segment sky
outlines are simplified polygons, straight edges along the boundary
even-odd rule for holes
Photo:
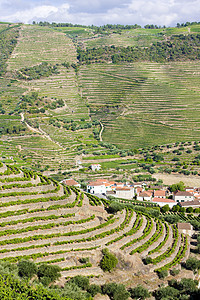
[[[145,0],[55,0],[57,1],[49,0],[0,0],[0,21],[5,22],[15,22],[32,23],[33,21],[64,22],[76,24],[90,25],[119,24],[125,25],[132,24],[138,24],[142,26],[149,24],[170,26],[174,26],[178,23],[182,23],[196,21],[200,22],[200,0],[153,0],[149,1]]]

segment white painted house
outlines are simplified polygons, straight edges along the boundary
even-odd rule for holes
[[[174,195],[174,200],[177,202],[181,202],[194,201],[194,195],[189,192],[185,191],[177,191],[179,192],[175,192]]]
[[[101,165],[99,164],[92,164],[90,167],[92,171],[99,171],[101,169]]]
[[[157,204],[162,207],[166,205],[169,205],[170,209],[171,208],[175,205],[177,205],[177,202],[173,201],[175,200],[165,198],[155,197],[152,199],[152,203],[153,202]]]
[[[152,192],[146,191],[144,191],[140,193],[139,194],[137,197],[137,200],[142,201],[151,201],[152,197]]]
[[[104,183],[102,182],[90,182],[87,186],[87,192],[93,194],[106,194],[106,187]]]

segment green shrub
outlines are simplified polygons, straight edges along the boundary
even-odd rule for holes
[[[87,277],[79,275],[76,276],[71,279],[70,278],[70,283],[74,283],[75,284],[79,287],[84,290],[87,290],[89,287],[89,279]]]
[[[159,278],[162,279],[164,279],[167,275],[168,277],[168,271],[164,269],[162,270],[158,270],[157,273]]]
[[[18,270],[19,276],[23,277],[32,278],[34,274],[37,274],[37,266],[32,262],[28,260],[21,260],[18,264]]]
[[[115,268],[118,262],[118,260],[115,256],[114,254],[110,253],[108,249],[106,248],[102,250],[103,256],[102,260],[100,262],[100,266],[103,271],[109,271],[109,272]]]
[[[180,270],[178,269],[172,268],[174,269],[170,270],[170,274],[173,276],[175,276],[179,274]]]
[[[136,299],[145,299],[150,297],[150,294],[147,289],[140,285],[136,286],[138,287],[133,288],[132,287],[129,291],[131,295],[131,298]]]
[[[38,269],[38,270],[37,274],[39,279],[44,285],[48,285],[56,280],[61,277],[60,270],[61,272],[61,268],[60,267],[55,265],[41,264]]]

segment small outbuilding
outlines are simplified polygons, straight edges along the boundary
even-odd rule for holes
[[[177,224],[179,232],[185,234],[189,235],[191,237],[193,234],[193,226],[189,223],[179,223]]]

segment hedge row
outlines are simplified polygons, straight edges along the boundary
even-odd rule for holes
[[[88,193],[86,193],[87,196],[89,200],[89,204],[92,206],[97,206],[102,204],[100,199],[97,197]]]
[[[83,265],[69,267],[63,268],[62,267],[61,271],[68,271],[74,269],[81,269],[89,267],[92,267],[92,264],[91,263],[87,263]]]
[[[168,257],[170,257],[173,252],[175,251],[178,241],[179,234],[178,231],[177,227],[173,226],[175,227],[172,227],[173,231],[173,242],[172,246],[168,247],[168,248],[164,253],[159,256],[155,257],[157,258],[152,259],[152,262],[154,265],[160,262]]]
[[[69,194],[65,187],[64,190],[64,195],[62,196],[54,196],[42,198],[30,199],[21,200],[11,201],[6,203],[2,203],[1,202],[0,207],[6,207],[15,205],[19,205],[33,203],[46,202],[53,201],[57,201],[66,199],[69,195]],[[62,208],[70,208],[74,207],[77,201],[76,200],[72,203],[69,203],[64,206],[57,205],[57,207],[55,204],[55,208],[50,208],[49,210],[57,209]],[[47,209],[48,211],[48,208]]]
[[[143,233],[140,237],[136,238],[125,244],[120,248],[122,250],[127,247],[145,238],[151,231],[153,227],[153,223],[151,218],[146,216],[147,220],[147,223],[145,229],[144,228]]]
[[[139,213],[135,213],[137,214],[136,219],[131,230],[130,230],[122,235],[117,237],[117,238],[114,239],[109,241],[110,242],[106,243],[106,247],[107,246],[122,239],[127,236],[134,234],[135,232],[139,230],[139,229],[142,225],[143,221],[143,217],[142,219]]]
[[[59,245],[72,243],[79,242],[77,243],[83,242],[92,241],[96,240],[100,238],[103,238],[114,233],[124,229],[125,226],[129,223],[131,218],[132,218],[133,211],[131,211],[131,215],[129,216],[127,212],[128,212],[128,208],[126,211],[126,216],[123,222],[119,226],[115,228],[99,234],[97,234],[92,237],[79,239],[77,240],[63,241],[54,243],[54,245]],[[102,228],[102,225],[106,224],[104,223],[105,224],[101,224],[97,227],[101,227]],[[110,221],[110,224],[115,223],[112,220],[112,223]]]
[[[31,179],[31,177],[32,179],[34,175],[32,174],[33,172],[27,170],[23,170],[23,177],[17,177],[11,178],[7,177],[3,179],[1,178],[0,177],[0,182],[4,183],[7,182],[23,181],[26,181]],[[36,177],[38,176],[36,175],[35,175]]]
[[[4,175],[19,174],[20,172],[18,168],[14,166],[8,165],[6,165],[7,169],[4,173],[0,173],[0,176]]]
[[[54,255],[63,254],[70,252],[79,251],[88,251],[93,250],[98,248],[97,246],[95,247],[85,248],[81,248],[66,250],[61,250],[53,252],[35,253],[28,255],[23,255],[12,257],[7,257],[0,259],[0,261],[8,261],[13,263],[18,261],[22,259],[26,260],[31,259],[36,260],[34,259],[41,258]],[[39,248],[39,247],[40,246],[36,247]],[[49,245],[51,244],[46,244]],[[44,246],[43,244],[42,246]]]
[[[80,200],[78,204],[77,205],[78,207],[82,207],[83,204],[84,194],[82,191],[80,195]]]
[[[55,189],[49,191],[48,189],[48,191],[34,192],[12,192],[1,194],[0,193],[0,198],[6,197],[17,196],[33,195],[43,194],[54,193],[58,192],[60,189],[60,185],[57,185]],[[4,204],[3,202],[2,205]]]
[[[161,222],[158,220],[156,223],[156,230],[152,237],[146,242],[142,245],[138,247],[130,252],[131,255],[137,252],[140,253],[147,249],[147,248],[159,239],[163,232],[164,228]]]
[[[187,248],[187,236],[184,237],[181,233],[181,241],[182,243],[176,256],[172,261],[160,268],[154,270],[155,272],[159,272],[165,270],[167,270],[176,265],[184,258]]]
[[[22,219],[10,221],[0,223],[0,227],[4,227],[10,225],[15,225],[19,223],[23,223],[24,225],[24,223],[33,222],[41,221],[52,220],[56,220],[60,218],[67,218],[75,216],[75,213],[71,213],[73,214],[57,215],[43,216],[33,217],[25,219]]]
[[[13,244],[23,243],[31,241],[48,239],[49,238],[59,237],[66,236],[72,236],[76,235],[83,234],[102,228],[110,224],[114,223],[116,219],[112,219],[113,216],[111,216],[108,220],[108,221],[104,223],[92,228],[86,229],[80,231],[76,231],[64,233],[55,233],[43,235],[36,235],[30,236],[23,238],[17,238],[6,240],[0,241],[0,245]],[[66,243],[71,243],[75,241],[69,241]],[[57,241],[54,245],[59,245]]]
[[[93,220],[95,217],[95,215],[93,215],[87,218],[76,221],[72,221],[72,220],[66,222],[56,223],[50,223],[42,225],[31,226],[25,227],[27,228],[17,229],[9,229],[2,231],[0,231],[0,236],[3,236],[17,234],[34,231],[37,230],[42,230],[49,229],[61,226],[67,226],[73,224],[80,224],[88,222],[91,220]],[[71,231],[70,234],[68,235],[71,235]]]
[[[165,226],[166,232],[164,240],[155,248],[148,252],[148,255],[150,255],[154,253],[159,251],[166,243],[169,237],[169,227],[167,223],[165,223]]]

